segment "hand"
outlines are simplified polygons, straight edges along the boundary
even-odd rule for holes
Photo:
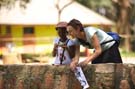
[[[66,44],[62,45],[60,45],[61,47],[67,49],[68,48]]]
[[[70,67],[72,71],[75,71],[76,66],[77,68],[78,62],[74,60],[74,61],[71,62]]]

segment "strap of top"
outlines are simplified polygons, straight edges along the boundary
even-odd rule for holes
[[[62,53],[62,57],[60,59],[60,64],[62,65],[64,54],[65,48],[64,48]],[[66,46],[69,41],[69,39],[66,40]],[[60,43],[60,40],[59,41]]]

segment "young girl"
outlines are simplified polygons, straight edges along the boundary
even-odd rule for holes
[[[66,28],[67,24],[66,22],[59,22],[56,26],[56,30],[58,34],[59,37],[57,38],[55,38],[54,43],[54,47],[52,52],[53,56],[54,57],[55,57],[54,65],[69,65],[71,63],[73,58],[74,58],[76,49],[75,48],[76,45],[75,45],[74,41],[68,38],[67,36],[67,32]],[[81,84],[82,87],[83,85],[83,89],[87,89],[89,86],[85,77],[81,68],[82,67],[76,67],[76,69],[74,71],[76,78],[78,79]]]
[[[68,38],[67,39],[67,34],[66,27],[67,23],[65,22],[61,22],[57,24],[56,29],[57,32],[59,37],[54,39],[54,46],[52,54],[54,55],[52,56],[56,58],[55,59],[54,64],[57,65],[63,65],[70,64],[71,63],[71,59],[73,58],[75,54],[74,55],[75,51],[74,53],[75,49],[75,46],[73,41]]]

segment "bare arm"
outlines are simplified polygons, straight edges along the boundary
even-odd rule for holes
[[[75,56],[75,45],[71,45],[73,46],[66,47],[67,50],[69,54],[71,59]]]
[[[75,48],[75,56],[72,60],[71,65],[70,63],[70,68],[74,71],[77,65],[78,65],[80,54],[80,45],[76,45]]]
[[[88,64],[88,63],[96,58],[101,54],[102,50],[100,45],[99,40],[96,34],[95,33],[91,39],[91,42],[95,50],[95,52],[91,55],[87,57],[84,61],[79,64],[83,66],[87,64]]]
[[[57,53],[57,51],[58,45],[56,44],[54,44],[53,51],[52,52],[52,56],[55,57]]]

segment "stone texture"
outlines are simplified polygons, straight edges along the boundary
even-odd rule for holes
[[[13,65],[0,65],[0,89],[82,89],[79,82],[78,81],[75,77],[73,72],[70,70],[69,66],[54,66],[42,64],[18,64],[20,65],[15,64]],[[135,89],[135,65],[133,64],[92,64],[84,68],[83,69],[85,75],[90,86],[90,88],[88,89]]]

